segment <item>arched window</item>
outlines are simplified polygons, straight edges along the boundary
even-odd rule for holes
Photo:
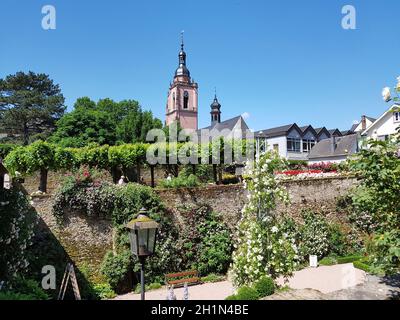
[[[175,108],[175,104],[176,106],[175,101],[176,101],[175,96],[175,92],[173,92],[173,97],[172,110],[176,109]]]
[[[184,109],[188,109],[189,95],[190,94],[186,91],[184,91],[184,96],[183,107]]]

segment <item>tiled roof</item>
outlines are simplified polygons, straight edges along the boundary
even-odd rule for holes
[[[340,156],[346,156],[352,154],[357,147],[357,134],[353,134],[340,137],[336,137],[335,140],[336,148],[333,149],[332,142],[333,144],[333,139],[326,139],[319,142],[313,147],[309,154],[308,158],[311,159],[322,158],[326,158]]]

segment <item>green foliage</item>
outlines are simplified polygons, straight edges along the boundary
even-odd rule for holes
[[[239,288],[236,295],[236,299],[235,300],[245,301],[258,300],[259,298],[259,293],[254,289],[248,286],[244,286],[240,288]]]
[[[334,255],[330,256],[325,257],[319,261],[319,264],[322,265],[329,266],[339,264],[344,264],[351,263],[357,261],[358,261],[364,258],[364,256],[360,255],[352,255],[339,257]]]
[[[199,180],[195,175],[192,174],[188,176],[180,175],[178,177],[174,177],[170,179],[171,180],[166,179],[160,182],[159,186],[162,188],[187,188],[196,187],[200,185],[200,181]]]
[[[164,286],[160,283],[151,283],[147,285],[145,285],[145,291],[148,292],[146,291],[156,290],[161,288]],[[138,283],[134,291],[137,294],[141,293],[141,285],[139,284]]]
[[[331,223],[333,224],[329,224],[328,229],[329,253],[334,255],[341,256],[345,255],[349,252],[349,247],[347,242],[346,235],[343,233],[342,228],[339,224]]]
[[[201,278],[201,281],[207,283],[212,283],[224,281],[226,278],[226,277],[222,275],[218,275],[214,273],[211,273],[206,276]]]
[[[274,294],[275,290],[275,286],[274,282],[271,278],[267,277],[262,277],[254,284],[254,288],[257,292],[258,293],[258,297],[261,298]]]
[[[179,233],[179,238],[177,242],[177,249],[181,254],[180,270],[186,270],[195,269],[199,271],[200,275],[206,275],[212,273],[224,274],[227,270],[231,261],[232,246],[232,242],[229,230],[217,215],[212,211],[210,207],[203,205],[197,206],[185,206],[178,208],[183,219],[182,228]]]
[[[57,130],[51,138],[52,142],[60,143],[63,147],[83,147],[90,143],[94,142],[101,145],[105,144],[112,145],[127,143],[144,142],[148,131],[156,128],[161,129],[162,125],[161,121],[153,117],[151,111],[143,111],[136,100],[125,100],[120,102],[116,102],[110,99],[106,99],[100,100],[96,103],[86,97],[77,99],[73,111],[63,116],[57,123]]]
[[[4,159],[11,151],[15,149],[18,145],[14,144],[0,144],[0,159]]]
[[[4,164],[11,174],[15,176],[17,171],[22,175],[31,174],[41,169],[49,169],[53,167],[54,161],[54,147],[48,143],[39,140],[26,147],[18,147],[12,150],[7,156],[4,161]]]
[[[333,256],[328,256],[326,257],[325,257],[318,261],[319,265],[328,266],[336,265],[337,263],[337,258]]]
[[[11,282],[12,291],[21,294],[28,295],[32,297],[36,300],[48,300],[49,298],[48,294],[40,287],[38,282],[34,280],[30,279],[26,279],[21,277],[15,277]]]
[[[383,272],[387,274],[394,274],[400,272],[400,230],[396,229],[390,231],[375,235],[372,242],[370,250],[371,258],[371,266],[378,272]]]
[[[224,185],[235,184],[239,183],[239,179],[236,175],[230,174],[224,174],[222,178],[222,182]]]
[[[205,183],[213,181],[213,170],[212,165],[200,164],[196,165],[194,170],[193,165],[187,165],[181,170],[179,175],[186,178],[190,176],[190,175],[194,175],[199,179],[201,183]]]
[[[17,274],[21,274],[28,269],[29,263],[27,256],[27,249],[31,244],[34,233],[34,228],[37,221],[34,213],[30,205],[26,196],[17,187],[13,187],[9,190],[0,188],[0,273],[0,279],[5,281],[10,280]]]
[[[324,257],[329,251],[329,230],[328,225],[326,221],[323,216],[317,213],[310,211],[304,211],[302,215],[304,223],[301,229],[301,251],[304,256],[312,255],[316,255],[320,258]]]
[[[64,102],[64,98],[58,85],[54,84],[48,75],[31,72],[26,73],[22,72],[18,72],[13,75],[9,75],[3,79],[0,79],[0,127],[14,134],[20,134],[23,136],[24,144],[28,144],[32,135],[39,133],[46,136],[54,129],[55,123],[63,114],[65,110]]]
[[[357,193],[353,195],[353,201],[356,208],[361,205],[360,212],[365,211],[371,215],[374,222],[378,224],[376,229],[383,231],[394,229],[400,229],[400,204],[398,197],[400,186],[400,159],[398,156],[398,143],[394,138],[390,141],[368,141],[369,147],[361,150],[352,160],[350,164],[351,169],[361,178],[361,185],[364,189],[361,195]],[[361,204],[366,201],[366,204]]]
[[[282,275],[286,277],[290,276],[297,266],[299,258],[297,252],[296,239],[286,232],[287,227],[280,224],[279,220],[274,214],[278,199],[287,204],[289,200],[287,192],[275,179],[274,172],[283,170],[287,163],[274,152],[268,152],[260,157],[259,161],[247,165],[245,172],[245,186],[249,193],[248,201],[242,211],[242,218],[238,227],[238,241],[236,245],[236,250],[233,255],[233,279],[236,286],[244,285],[253,283],[266,274],[274,279]]]
[[[101,270],[102,274],[105,276],[113,290],[117,290],[125,280],[130,270],[132,270],[132,261],[131,254],[129,250],[125,250],[114,256],[113,252],[109,251],[106,255],[102,263]]]
[[[387,141],[375,141],[369,140],[365,142],[370,146],[361,150],[350,162],[350,167],[358,176],[361,180],[361,184],[358,190],[354,191],[352,195],[352,203],[354,210],[353,221],[363,223],[356,225],[373,234],[371,245],[369,246],[368,251],[371,255],[371,267],[377,272],[383,272],[389,274],[400,271],[400,203],[399,199],[400,181],[400,159],[398,151],[400,140],[400,132]]]
[[[234,300],[238,300],[236,295],[231,295],[227,297],[223,300],[231,301]]]
[[[95,284],[93,285],[93,289],[96,295],[101,299],[112,299],[116,297],[116,293],[114,291],[108,283],[101,283],[99,284]]]
[[[364,262],[360,261],[354,261],[353,264],[354,267],[358,269],[362,270],[368,273],[372,273],[373,271],[371,267],[371,266]]]
[[[308,166],[308,162],[304,160],[288,160],[288,168],[291,170],[302,170],[307,168]]]

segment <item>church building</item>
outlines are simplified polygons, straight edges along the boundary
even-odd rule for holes
[[[165,122],[167,126],[175,122],[179,122],[182,128],[199,132],[198,127],[198,85],[191,77],[186,61],[186,53],[184,50],[184,44],[182,36],[181,45],[181,49],[179,53],[179,65],[175,72],[174,78],[169,88],[166,109],[166,120]],[[221,119],[221,106],[215,93],[214,100],[211,105],[211,109],[210,113],[211,117],[211,125],[203,129],[214,130],[214,132],[221,131],[227,132],[238,130],[243,133],[250,131],[242,116],[238,116],[234,118],[223,121]]]

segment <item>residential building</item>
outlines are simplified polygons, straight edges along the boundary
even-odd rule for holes
[[[329,139],[325,139],[317,143],[308,155],[308,160],[309,164],[325,162],[335,163],[339,163],[346,160],[349,156],[357,152],[358,152],[358,133],[354,134],[348,135],[338,137],[334,135]]]
[[[290,160],[308,160],[308,154],[313,148],[317,142],[327,139],[334,135],[340,136],[341,134],[338,129],[328,130],[325,127],[314,129],[311,125],[300,127],[295,123],[282,126],[259,131],[255,132],[256,144],[256,148],[257,152],[264,152],[268,150],[274,150],[278,152],[280,156]]]
[[[394,105],[386,111],[375,121],[371,125],[361,132],[362,141],[369,138],[380,140],[386,140],[396,133],[398,128],[400,127],[400,105]]]

